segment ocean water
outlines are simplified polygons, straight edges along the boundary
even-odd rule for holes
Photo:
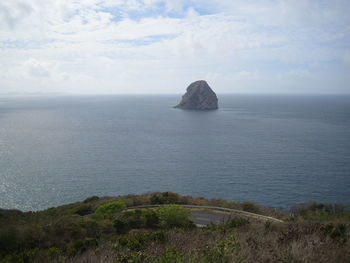
[[[267,95],[219,95],[220,110],[203,112],[179,110],[171,107],[180,101],[180,96],[151,96],[81,96],[59,97],[0,97],[0,207],[25,210],[36,210],[82,200],[93,195],[108,196],[145,193],[155,191],[174,191],[182,194],[212,198],[222,198],[238,201],[253,201],[267,206],[287,208],[307,201],[350,203],[350,96],[297,96]]]

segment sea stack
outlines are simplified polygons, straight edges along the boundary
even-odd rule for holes
[[[186,92],[182,97],[181,101],[175,108],[195,110],[213,110],[218,109],[218,99],[214,91],[213,91],[205,80],[201,80],[194,82],[188,86]]]

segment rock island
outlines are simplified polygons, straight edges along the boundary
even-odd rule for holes
[[[179,104],[174,107],[176,108],[184,109],[199,110],[211,110],[218,109],[218,99],[214,91],[213,91],[205,80],[200,80],[195,82],[194,82],[187,87],[186,93],[182,96],[182,100]]]

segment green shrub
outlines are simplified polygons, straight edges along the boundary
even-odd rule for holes
[[[98,196],[94,196],[90,197],[84,200],[83,203],[87,203],[96,201],[100,199]]]
[[[206,225],[205,229],[209,230],[210,231],[215,231],[222,228],[221,226],[217,225],[211,223],[211,224]]]
[[[15,228],[11,227],[10,227],[6,229],[0,229],[0,256],[3,256],[10,253],[17,251],[22,245],[20,234]]]
[[[160,204],[164,204],[164,200],[162,194],[160,193],[155,193],[151,195],[150,200],[151,204],[154,205]]]
[[[78,226],[82,229],[86,236],[93,237],[98,237],[101,235],[101,231],[105,225],[104,226],[102,222],[101,226],[99,223],[101,222],[95,220],[91,218],[84,218],[84,219],[78,222]]]
[[[191,213],[190,210],[178,205],[174,205],[172,206],[168,206],[162,207],[158,209],[158,214],[161,226],[168,228],[175,227],[187,227],[192,225],[193,224],[190,220],[189,217]]]
[[[139,263],[150,262],[150,256],[145,253],[141,251],[129,251],[128,253],[124,254],[118,254],[116,257],[116,262],[119,263],[128,263],[130,262],[135,263]]]
[[[174,249],[167,249],[164,255],[159,256],[152,261],[152,262],[157,263],[184,263],[197,262],[190,258],[189,258],[183,253]]]
[[[120,212],[124,209],[126,208],[126,204],[124,202],[120,201],[114,201],[112,202],[106,203],[101,205],[96,209],[95,213],[98,214],[111,214]]]
[[[166,192],[162,193],[155,193],[151,195],[150,200],[151,204],[155,205],[158,204],[178,204],[180,201],[180,197],[178,194],[170,192]]]
[[[127,211],[122,214],[121,219],[122,220],[123,220],[130,229],[134,229],[143,228],[145,224],[145,219],[142,215],[143,213],[144,212],[140,210],[136,210],[134,211]]]
[[[293,207],[291,213],[292,211],[291,216],[294,217],[301,217],[307,220],[325,221],[343,217],[350,219],[349,214],[344,205],[339,204],[335,204],[321,203],[312,202],[312,203],[303,204]]]
[[[242,210],[249,212],[258,214],[262,212],[261,211],[259,207],[259,206],[252,202],[246,202],[242,203]]]
[[[39,252],[40,252],[38,248],[34,248],[36,249],[26,250],[19,253],[8,255],[2,259],[0,259],[0,262],[3,263],[24,263],[35,262],[35,258],[38,256]]]
[[[131,250],[141,250],[143,247],[146,241],[146,237],[145,234],[136,234],[138,235],[125,236],[121,236],[118,238],[118,242],[119,246],[127,248]]]
[[[46,255],[51,258],[52,258],[56,257],[62,253],[62,252],[59,248],[53,247],[49,248],[46,251]]]
[[[236,218],[235,218],[231,220],[227,223],[226,224],[227,227],[231,228],[235,228],[240,227],[245,225],[250,224],[249,220],[242,218],[238,218],[240,217]]]
[[[149,228],[155,228],[159,226],[159,220],[158,213],[153,209],[145,209],[147,210],[142,210],[128,211],[124,212],[120,217],[114,220],[114,226],[117,232],[118,233],[122,234],[127,232],[132,229]]]
[[[346,234],[346,225],[344,224],[328,224],[322,227],[321,226],[321,231],[322,231],[324,235],[328,236],[333,239],[340,241],[341,243],[345,243],[347,241]]]
[[[82,205],[76,208],[75,213],[81,216],[86,216],[84,215],[92,214],[94,211],[91,205],[87,205],[85,204],[83,205]]]
[[[24,214],[23,212],[19,210],[16,210],[12,209],[14,210],[2,209],[0,207],[0,219],[5,219],[12,218],[16,219],[21,218]]]
[[[160,243],[165,243],[167,241],[167,237],[165,233],[162,231],[155,231],[157,232],[153,232],[151,238],[152,240],[157,242]]]
[[[130,250],[134,250],[138,251],[144,249],[145,246],[150,242],[164,243],[166,240],[166,236],[164,232],[158,231],[157,232],[145,233],[139,233],[131,235],[121,236],[118,239],[118,246],[126,248]]]
[[[79,240],[81,239],[75,241],[73,245],[73,251],[79,252],[83,252],[87,250],[87,249],[92,247],[96,247],[98,244],[97,240],[93,238],[86,238],[82,240]]]
[[[122,219],[115,219],[113,223],[115,229],[118,234],[122,234],[127,233],[130,229],[130,228],[126,221]]]
[[[213,263],[220,262],[224,263],[235,262],[242,262],[242,260],[239,255],[241,250],[241,248],[240,243],[233,237],[235,236],[231,236],[226,239],[227,240],[222,241],[211,247],[206,248],[204,251],[204,255],[203,262],[209,262]]]
[[[272,225],[271,221],[266,221],[264,225],[265,231],[266,233],[272,230],[273,228],[272,229]]]
[[[152,209],[150,210],[144,210],[142,214],[142,215],[144,219],[144,226],[147,228],[155,228],[159,226],[159,217],[156,211]]]
[[[83,241],[81,240],[76,240],[73,245],[73,248],[77,251],[85,251],[85,249],[86,249]]]

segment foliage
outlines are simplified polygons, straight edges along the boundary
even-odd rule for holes
[[[3,256],[12,252],[14,252],[21,248],[21,242],[18,231],[14,227],[10,227],[8,228],[0,229],[0,246],[1,250],[0,252],[0,256]]]
[[[159,227],[159,219],[158,215],[157,210],[151,209],[147,209],[145,210],[141,210],[127,211],[121,214],[118,218],[114,220],[114,226],[117,232],[121,234],[128,232],[130,229],[151,228],[155,228]]]
[[[181,206],[175,205],[171,205],[173,206],[167,206],[159,208],[158,213],[161,226],[169,228],[174,227],[183,227],[192,226],[191,222],[189,218],[190,214],[190,210]]]
[[[258,205],[255,204],[251,202],[246,202],[242,203],[242,210],[253,213],[260,214],[261,212],[261,211]]]
[[[131,263],[129,262],[135,263],[139,263],[150,262],[150,256],[145,253],[141,251],[131,251],[133,252],[125,253],[121,253],[117,254],[116,259],[115,259],[117,263]]]
[[[166,192],[162,193],[155,193],[151,195],[150,200],[151,204],[155,205],[162,204],[178,204],[180,201],[180,197],[178,194],[170,192]]]
[[[138,250],[136,251],[143,249],[146,244],[147,243],[151,241],[155,242],[164,243],[166,240],[166,236],[164,232],[160,231],[155,231],[157,232],[145,233],[141,233],[130,235],[122,236],[118,237],[118,245],[122,247],[128,248],[130,250]]]
[[[236,217],[238,218],[234,218],[230,220],[230,221],[226,223],[226,226],[230,228],[235,228],[250,224],[249,220],[245,219],[246,218]]]
[[[323,233],[333,239],[335,239],[342,243],[345,243],[347,240],[346,233],[347,228],[345,224],[327,224],[323,226],[322,225],[321,229]]]
[[[236,203],[219,199],[211,200],[186,196],[166,192],[160,193],[111,197],[91,197],[84,201],[35,212],[24,212],[0,209],[0,263],[13,262],[143,262],[169,263],[174,262],[239,262],[243,259],[247,262],[283,262],[346,262],[350,257],[349,229],[350,225],[350,212],[340,205],[312,203],[296,207],[291,211],[272,210],[252,203]],[[269,215],[287,216],[290,212],[292,221],[281,224],[268,221],[264,222],[252,219],[235,218],[223,225],[212,225],[205,228],[190,227],[189,210],[179,205],[172,205],[155,209],[128,210],[120,212],[103,212],[101,217],[95,210],[117,201],[124,205],[148,204],[152,202],[203,205],[214,205],[263,213]]]
[[[81,216],[83,216],[88,215],[93,213],[94,211],[93,207],[90,205],[84,204],[76,208],[75,213]]]
[[[126,204],[124,202],[120,201],[114,201],[112,202],[106,203],[101,205],[96,209],[95,213],[98,214],[111,214],[120,212],[124,209],[126,208]]]
[[[174,205],[172,206],[167,206],[156,209],[135,210],[131,211],[126,211],[113,221],[116,232],[120,234],[124,234],[133,229],[150,228],[152,229],[162,227],[166,228],[179,227],[189,227],[193,225],[189,218],[190,214],[190,210],[178,205]]]
[[[340,219],[341,218],[345,218],[350,221],[350,213],[346,210],[344,205],[339,204],[335,204],[319,203],[313,202],[311,203],[299,205],[292,208],[291,215],[291,219],[299,218],[316,221],[320,220],[324,221]]]
[[[220,242],[211,247],[208,247],[204,252],[204,256],[205,262],[215,263],[220,262],[224,263],[235,262],[242,262],[242,260],[239,255],[241,248],[241,246],[239,242],[237,242],[234,236],[229,236],[227,239]]]
[[[167,249],[163,255],[157,257],[152,261],[155,263],[187,263],[196,262],[194,259],[175,249]]]
[[[83,201],[83,203],[90,203],[96,201],[100,199],[98,196],[92,196],[88,198]]]
[[[75,251],[79,252],[83,252],[87,250],[88,248],[92,247],[96,247],[98,245],[98,241],[94,238],[86,238],[82,240],[80,239],[79,239],[75,241],[72,247]]]

